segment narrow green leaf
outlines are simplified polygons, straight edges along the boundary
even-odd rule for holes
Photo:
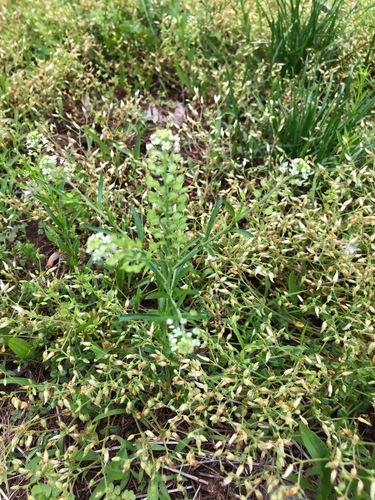
[[[105,418],[115,415],[123,414],[127,413],[125,409],[112,409],[114,410],[109,410],[108,412],[104,414],[100,414],[95,417],[92,421],[94,423]]]
[[[60,229],[64,230],[64,225],[59,218],[55,216],[55,215],[52,211],[48,206],[44,206],[45,209],[51,219]]]
[[[93,462],[97,460],[98,460],[98,454],[91,450],[86,451],[86,452],[83,450],[79,450],[78,452],[74,454],[74,458],[75,462],[84,461],[88,461]]]
[[[232,217],[235,217],[235,209],[233,207],[228,201],[224,200],[223,203],[228,211]]]
[[[246,230],[236,228],[232,230],[232,233],[240,234],[240,235],[244,236],[249,239],[254,237],[255,235]]]
[[[150,500],[159,500],[158,489],[158,476],[157,474],[153,474],[149,483],[149,484],[147,492],[147,499]]]
[[[170,298],[170,297],[167,293],[163,292],[150,292],[149,294],[145,295],[144,299],[146,300],[164,298]]]
[[[113,140],[108,140],[108,143],[115,149],[128,156],[131,156],[131,154],[129,150],[121,144],[120,144]]]
[[[147,128],[138,128],[137,126],[136,134],[136,138],[132,153],[134,159],[138,159],[140,157],[142,138],[143,137],[145,130],[146,132]]]
[[[104,188],[104,177],[102,173],[100,175],[98,188],[97,203],[99,208],[101,207],[102,203]]]
[[[171,498],[166,487],[165,483],[161,481],[160,483],[159,481],[159,491],[161,500],[171,500]]]
[[[21,386],[33,386],[34,388],[34,382],[30,379],[23,378],[21,377],[17,377],[2,375],[2,378],[0,378],[0,384],[2,384],[5,386],[9,384],[13,384]]]
[[[99,147],[105,161],[109,161],[110,159],[110,151],[108,147],[103,140],[100,139],[100,138],[93,130],[86,126],[82,126],[82,130],[84,131],[86,135],[92,139],[94,143],[96,143]]]
[[[297,305],[298,299],[296,293],[297,291],[298,293],[298,289],[295,278],[295,272],[293,271],[289,274],[288,283],[288,287],[289,295],[293,304],[293,305]]]
[[[139,215],[133,206],[132,208],[131,206],[131,211],[136,228],[138,237],[141,242],[143,243],[144,241],[144,235],[142,222]]]
[[[194,88],[192,87],[194,87],[192,83],[185,72],[182,69],[176,61],[175,66],[175,68],[178,76],[184,85],[188,88],[190,92],[193,92]]]
[[[100,482],[93,492],[90,497],[90,500],[98,500],[102,498],[105,494],[108,484],[109,483],[107,479],[106,478],[100,481]],[[112,483],[112,481],[109,482]]]
[[[232,329],[235,334],[238,341],[242,350],[245,348],[245,344],[241,334],[235,323],[231,320],[227,320],[228,323]]]
[[[371,469],[375,470],[375,449],[374,447],[372,454],[370,463],[369,468],[370,469]]]
[[[127,315],[120,316],[119,320],[124,322],[131,321],[147,321],[164,322],[168,319],[176,320],[180,319],[178,317],[171,314],[165,315],[167,314],[162,314],[155,310],[154,312],[129,314]],[[204,319],[207,317],[207,313],[202,313],[188,314],[184,313],[184,318],[189,321],[192,321]]]
[[[182,440],[176,445],[175,450],[176,453],[180,453],[187,448],[191,440],[191,438],[186,438]]]
[[[139,320],[144,321],[150,321],[163,322],[170,318],[175,319],[169,315],[161,314],[157,311],[153,311],[155,312],[141,313],[128,314],[126,315],[120,316],[120,321],[135,321]]]
[[[301,422],[300,421],[299,428],[303,444],[306,448],[312,459],[317,460],[316,467],[317,465],[317,474],[319,479],[318,488],[318,494],[315,500],[326,500],[329,496],[332,489],[332,485],[330,481],[330,469],[325,467],[328,462],[329,456],[329,451],[327,446],[317,435]]]
[[[219,199],[215,204],[214,208],[213,209],[207,226],[205,234],[205,240],[207,240],[208,239],[210,235],[217,216],[221,206],[223,204],[223,200]]]

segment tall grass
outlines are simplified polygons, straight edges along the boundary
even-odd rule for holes
[[[291,76],[298,74],[304,67],[309,54],[313,52],[318,62],[327,62],[337,56],[338,32],[343,14],[344,0],[335,0],[330,4],[321,0],[314,0],[307,2],[300,0],[276,0],[276,9],[270,2],[265,6],[258,0],[257,4],[261,13],[265,18],[271,33],[271,37],[268,50],[268,56],[272,68],[274,64],[283,64],[283,71]]]
[[[364,68],[353,67],[342,83],[336,83],[334,75],[324,74],[316,80],[305,69],[300,79],[292,82],[285,88],[279,79],[274,90],[270,95],[266,107],[270,116],[267,129],[273,145],[284,151],[287,156],[293,158],[304,158],[307,154],[323,165],[343,161],[345,153],[357,162],[367,154],[364,145],[371,147],[371,144],[366,144],[366,138],[360,126],[370,114],[375,102],[375,98],[370,89],[368,77],[368,71]],[[348,148],[341,148],[343,137],[346,141]]]

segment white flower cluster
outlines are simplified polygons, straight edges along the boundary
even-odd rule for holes
[[[287,174],[291,177],[289,181],[291,185],[301,186],[307,181],[309,177],[313,172],[311,166],[303,159],[299,158],[295,158],[289,162],[284,162],[280,167],[280,171]]]
[[[168,335],[171,351],[174,352],[178,351],[181,355],[187,355],[193,353],[195,347],[199,347],[200,343],[199,339],[193,337],[193,335],[197,336],[199,333],[199,329],[194,328],[190,331],[185,330],[186,319],[181,319],[179,324],[177,324],[171,319],[167,319],[167,325],[169,326],[170,332]]]
[[[354,256],[358,254],[359,252],[359,250],[356,244],[355,245],[355,240],[353,241],[342,241],[340,242],[343,248],[344,252],[350,256]]]
[[[43,176],[47,177],[48,179],[52,179],[57,168],[57,159],[58,159],[56,155],[45,155],[40,158],[39,163],[39,167],[41,172]]]
[[[148,151],[152,152],[153,150],[160,151],[166,151],[175,154],[179,153],[180,149],[180,139],[178,135],[174,135],[170,130],[166,129],[160,129],[150,136],[150,143],[146,147]]]
[[[26,140],[26,144],[29,154],[35,154],[35,151],[39,153],[44,149],[48,147],[48,142],[46,138],[40,133],[36,131],[35,131],[28,133]]]
[[[26,139],[26,144],[29,155],[35,157],[35,164],[37,164],[43,177],[47,178],[49,180],[58,180],[60,179],[70,181],[71,168],[67,162],[59,160],[57,156],[53,154],[45,154],[53,151],[53,149],[46,138],[46,137],[34,130],[33,132],[29,133]]]
[[[116,243],[110,235],[100,232],[90,236],[87,241],[87,252],[92,254],[93,262],[97,262],[106,261],[114,256],[115,253],[120,249]]]

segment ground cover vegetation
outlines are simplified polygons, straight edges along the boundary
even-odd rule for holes
[[[257,0],[127,0],[33,1],[5,0],[0,4],[0,452],[0,496],[5,499],[280,499],[375,499],[374,369],[375,363],[375,294],[374,43],[375,9],[371,0]]]

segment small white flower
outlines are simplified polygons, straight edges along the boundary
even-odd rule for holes
[[[92,254],[93,262],[105,261],[112,257],[119,250],[118,246],[111,236],[100,232],[92,235],[88,238],[87,243],[87,252]]]
[[[165,151],[167,151],[171,149],[172,147],[172,143],[167,141],[162,141],[161,145],[161,149]]]
[[[359,249],[358,248],[355,244],[355,240],[353,241],[342,241],[341,244],[343,248],[343,249],[348,255],[353,256],[358,254],[359,253]]]
[[[35,152],[39,152],[40,153],[44,147],[48,146],[48,140],[40,133],[36,131],[34,131],[29,133],[26,139],[26,145],[28,150],[31,155]]]
[[[186,331],[184,326],[187,322],[187,320],[183,318],[177,326],[172,319],[167,319],[167,324],[171,331],[168,336],[170,347],[172,352],[178,351],[180,354],[185,355],[191,354],[194,350],[194,348],[199,346],[200,342],[198,338],[193,338],[193,335],[197,336],[199,334],[199,330],[195,328],[191,331]]]
[[[150,143],[146,147],[148,152],[166,151],[170,151],[172,154],[180,152],[180,140],[178,135],[174,135],[170,130],[166,129],[160,129],[150,136]]]
[[[294,185],[301,186],[308,180],[309,176],[313,173],[310,165],[303,159],[299,158],[295,158],[289,162],[285,162],[279,167],[280,173],[288,174],[292,177],[289,180],[290,184]]]
[[[39,161],[39,167],[41,172],[43,176],[47,177],[48,179],[52,179],[57,168],[57,156],[55,155],[44,155]]]

